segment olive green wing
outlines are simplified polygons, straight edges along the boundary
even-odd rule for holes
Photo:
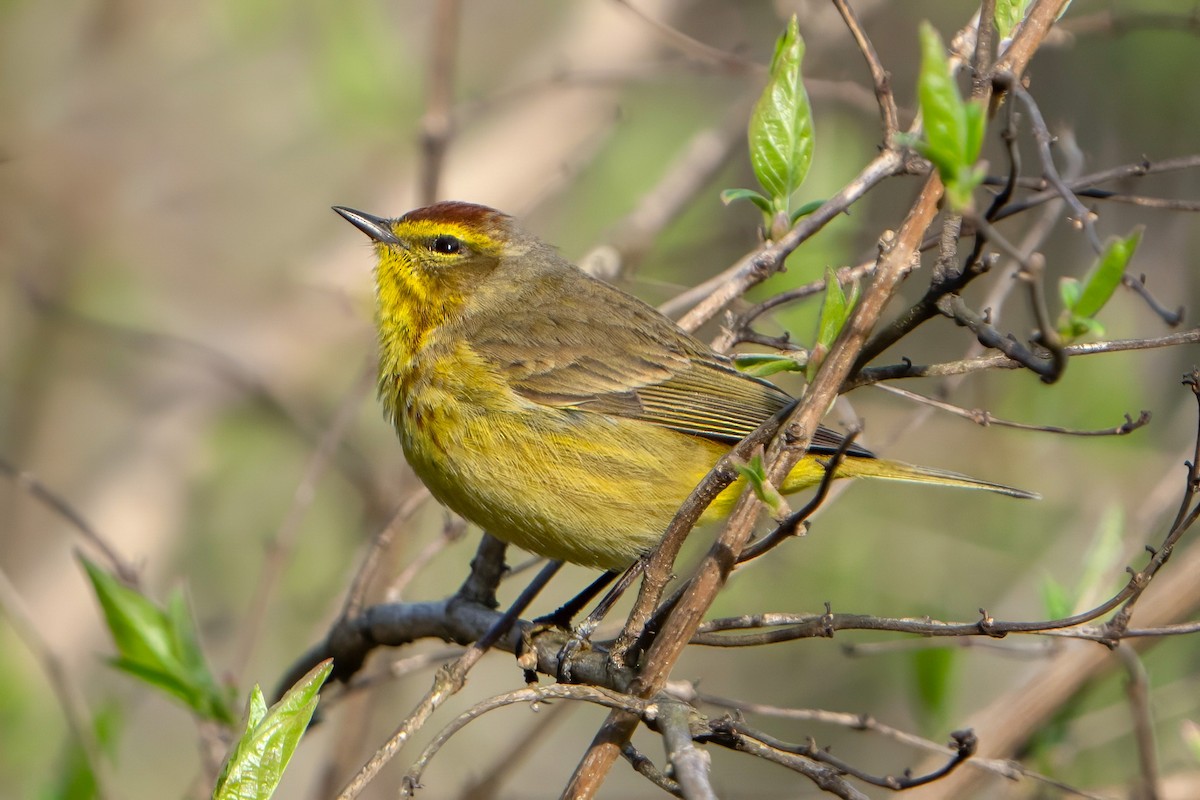
[[[692,435],[732,444],[742,439],[794,400],[772,383],[740,373],[729,362],[646,304],[605,283],[586,278],[582,285],[555,287],[528,315],[514,311],[490,314],[486,320],[477,319],[470,336],[473,348],[499,371],[517,394],[532,402],[641,420]],[[842,441],[840,435],[821,427],[813,441],[814,452],[832,453]],[[850,454],[866,457],[871,453],[853,446]],[[522,305],[529,310],[529,296]]]

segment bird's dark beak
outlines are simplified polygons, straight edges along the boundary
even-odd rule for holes
[[[377,242],[389,245],[401,245],[400,241],[392,231],[390,221],[384,218],[346,207],[338,206],[332,206],[333,210],[373,240]]]

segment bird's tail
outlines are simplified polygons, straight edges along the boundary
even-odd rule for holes
[[[838,468],[837,477],[844,478],[859,477],[991,491],[1012,497],[1028,499],[1041,499],[1039,494],[1005,485],[978,479],[955,472],[882,459],[850,456],[844,459]],[[824,466],[811,456],[802,460],[790,474],[782,490],[787,493],[814,485],[820,481],[824,474]]]

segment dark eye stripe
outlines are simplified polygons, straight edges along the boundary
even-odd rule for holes
[[[461,240],[451,235],[439,235],[432,239],[429,246],[432,251],[447,255],[453,255],[458,254],[462,251],[463,247]]]

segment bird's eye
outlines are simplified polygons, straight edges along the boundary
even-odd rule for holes
[[[446,255],[455,255],[462,252],[463,246],[461,240],[454,236],[443,234],[435,237],[430,243],[430,249],[434,252]]]

